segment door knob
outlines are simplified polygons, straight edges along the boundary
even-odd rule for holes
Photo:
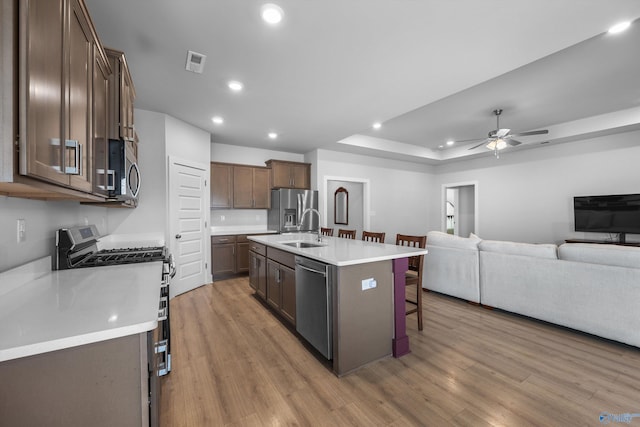
[[[182,237],[182,235],[180,234],[176,234],[175,238],[177,239],[181,239]]]

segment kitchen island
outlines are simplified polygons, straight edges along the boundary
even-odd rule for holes
[[[427,254],[426,249],[413,248],[325,236],[319,242],[317,234],[307,233],[294,233],[263,236],[251,236],[253,257],[251,265],[250,280],[261,275],[256,271],[264,261],[268,268],[264,274],[266,283],[263,288],[256,287],[256,294],[275,308],[309,342],[308,338],[301,330],[301,323],[308,323],[315,300],[301,300],[312,283],[306,283],[303,261],[308,260],[326,266],[329,351],[310,342],[327,359],[331,360],[334,373],[341,376],[382,358],[390,356],[399,357],[409,352],[409,341],[406,334],[404,274],[408,268],[408,257]],[[295,284],[291,284],[290,276],[295,268]],[[277,274],[269,273],[273,265]],[[315,296],[317,304],[321,304],[321,298]],[[301,312],[301,303],[305,306]]]

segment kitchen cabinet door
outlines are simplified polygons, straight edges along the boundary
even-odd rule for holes
[[[291,188],[291,173],[287,163],[271,163],[272,175],[272,188]]]
[[[253,208],[253,167],[247,166],[233,166],[233,208]]]
[[[20,95],[21,110],[25,110],[26,114],[20,114],[21,160],[20,173],[62,184],[68,184],[68,176],[63,173],[63,151],[61,146],[64,142],[63,112],[65,101],[65,93],[63,85],[63,61],[64,5],[63,1],[41,0],[34,0],[21,9],[21,18],[25,23],[20,36],[20,49],[24,54],[25,60],[20,63],[21,72],[25,77],[26,92]]]
[[[215,275],[234,274],[235,272],[235,242],[231,243],[217,244],[211,244],[212,268],[212,273],[215,279]]]
[[[270,172],[267,168],[247,166],[233,165],[233,208],[245,208],[268,209],[270,205],[270,190],[269,188]]]
[[[281,265],[280,269],[282,278],[280,287],[281,297],[280,312],[286,320],[295,325],[296,313],[296,293],[295,270],[286,266]]]
[[[253,207],[259,209],[270,209],[270,171],[266,168],[254,168],[253,173]]]
[[[290,170],[292,182],[292,188],[301,189],[310,189],[310,167],[305,164],[290,164]]]
[[[21,109],[27,113],[20,115],[21,155],[20,174],[39,178],[85,192],[92,192],[92,137],[91,126],[93,116],[92,99],[93,73],[93,51],[96,40],[87,12],[79,0],[58,1],[46,0],[31,0],[20,9],[21,20],[24,24],[20,37],[20,49],[24,54],[24,59],[20,64],[20,74],[24,76],[25,90],[19,97]]]
[[[136,137],[135,131],[133,109],[134,111],[135,90],[124,52],[115,49],[105,48],[105,51],[110,63],[113,72],[110,78],[109,85],[109,137],[113,139],[122,139],[126,141],[135,141]]]
[[[233,208],[233,186],[234,182],[233,178],[233,166],[228,164],[224,164],[212,162],[210,169],[211,180],[210,191],[210,202],[211,208]]]
[[[273,261],[267,258],[267,285],[266,300],[269,305],[278,311],[279,311],[280,307],[280,303],[281,291],[280,293],[281,279],[280,264]]]
[[[249,253],[250,261],[250,272],[249,276],[250,284],[260,298],[265,299],[267,291],[266,260],[266,257],[252,251]]]
[[[93,190],[95,194],[106,196],[108,186],[114,184],[113,179],[108,171],[108,140],[107,136],[108,86],[108,79],[111,71],[103,51],[96,45],[94,45],[93,84],[93,169],[94,173],[93,180]]]
[[[249,271],[249,249],[250,245],[248,241],[241,242],[239,240],[236,244],[236,273],[245,273]],[[246,241],[246,236],[241,236],[244,237]],[[240,236],[237,237],[240,239]]]
[[[295,301],[295,270],[287,266],[278,263],[270,259],[267,259],[267,293],[266,300],[269,305],[282,315],[285,320],[295,325],[295,312],[296,308]]]
[[[65,144],[65,167],[69,172],[69,184],[74,188],[89,192],[92,191],[92,177],[90,173],[92,164],[92,136],[91,131],[92,113],[92,92],[93,74],[92,76],[94,38],[90,28],[89,19],[78,0],[70,0],[68,55],[68,72],[66,73],[67,101],[66,129],[67,141],[72,141],[71,145]]]

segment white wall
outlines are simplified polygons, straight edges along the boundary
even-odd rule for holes
[[[55,250],[55,233],[57,229],[89,223],[96,224],[101,233],[108,233],[106,208],[89,205],[81,205],[77,202],[41,201],[0,196],[0,272],[10,269],[34,260],[47,256],[54,258]],[[17,219],[26,219],[26,242],[17,243],[16,223]]]
[[[431,167],[425,165],[346,153],[323,150],[317,150],[316,181],[324,184],[324,177],[342,177],[346,179],[352,178],[356,181],[368,179],[370,192],[369,197],[369,229],[373,231],[383,231],[387,233],[387,242],[395,242],[396,233],[415,235],[424,235],[428,230],[430,205],[438,203],[439,192],[434,193],[434,178]],[[321,214],[327,215],[326,199],[322,197],[319,205]]]
[[[504,151],[498,159],[490,155],[480,159],[451,163],[436,167],[436,171],[433,192],[440,192],[443,184],[473,181],[478,181],[478,214],[479,224],[476,233],[483,239],[508,240],[536,243],[560,243],[568,237],[589,238],[606,238],[604,234],[592,233],[588,234],[573,232],[573,197],[577,195],[640,193],[640,131],[635,131],[556,145],[550,145],[532,150]],[[440,230],[439,206],[431,204],[432,210],[430,216],[429,229]],[[627,240],[638,240],[640,236],[629,235]]]
[[[217,143],[211,143],[210,160],[218,162],[244,164],[248,165],[265,167],[265,161],[272,159],[284,160],[300,162],[304,162],[304,154],[299,154],[265,149],[242,147]]]

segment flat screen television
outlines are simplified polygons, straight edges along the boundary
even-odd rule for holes
[[[574,207],[575,231],[590,232],[620,233],[620,242],[624,243],[626,233],[636,234],[640,234],[640,194],[625,194],[623,195],[583,196],[578,196],[574,197]]]

